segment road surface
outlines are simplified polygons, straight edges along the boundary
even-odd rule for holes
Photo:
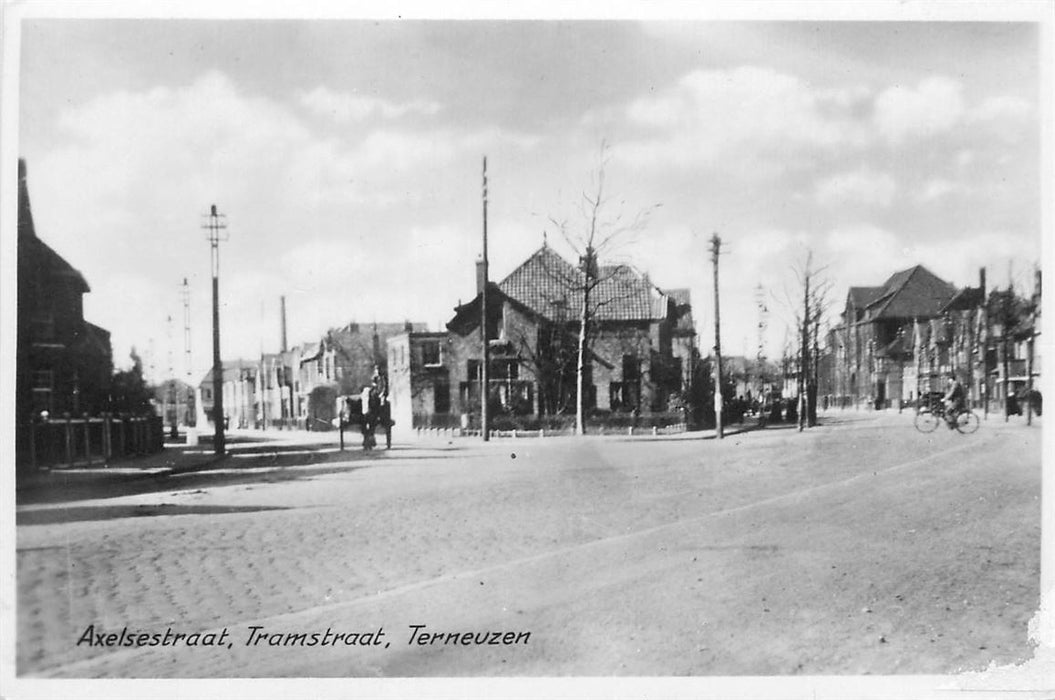
[[[323,471],[290,467],[232,483],[189,475],[168,477],[162,491],[18,507],[18,674],[36,677],[523,676],[858,674],[943,674],[1024,660],[1032,654],[1026,626],[1039,604],[1041,428],[990,419],[975,435],[915,432],[910,414],[836,413],[805,434],[782,428],[750,432],[717,441],[703,435],[435,441],[401,446],[367,459],[332,460]]]

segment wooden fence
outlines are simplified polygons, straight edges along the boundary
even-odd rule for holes
[[[160,416],[134,417],[105,414],[97,417],[84,416],[77,418],[67,415],[60,418],[35,422],[31,425],[21,426],[23,432],[18,463],[21,468],[38,469],[43,467],[106,466],[119,459],[157,453],[163,449],[164,437],[163,421]]]

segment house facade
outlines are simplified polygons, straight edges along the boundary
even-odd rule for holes
[[[108,410],[110,385],[113,369],[109,332],[85,320],[83,310],[83,295],[91,291],[83,275],[47,244],[37,236],[31,211],[25,161],[18,161],[17,311],[16,414],[20,426],[44,416],[95,414]]]
[[[851,287],[839,325],[829,333],[822,393],[829,405],[867,405],[879,408],[913,404],[928,393],[945,390],[947,374],[955,374],[966,387],[971,405],[998,410],[1007,397],[1023,391],[1040,376],[1041,362],[1035,350],[1040,328],[1040,272],[1036,274],[1035,290],[1025,299],[1006,289],[987,292],[985,270],[980,271],[978,286],[958,289],[919,266],[895,274],[880,287]]]
[[[426,324],[408,322],[359,324],[354,322],[328,331],[316,342],[300,345],[283,352],[262,354],[259,359],[224,361],[223,380],[224,410],[229,426],[234,428],[330,430],[336,415],[336,398],[341,395],[355,394],[374,381],[375,374],[383,379],[387,371],[386,342],[393,334],[422,331]],[[213,374],[211,369],[199,385],[201,413],[199,417],[211,422],[213,406]]]
[[[493,415],[544,416],[574,414],[579,316],[582,300],[582,272],[545,245],[500,282],[488,285],[489,403]],[[646,414],[666,411],[671,397],[685,388],[696,347],[688,290],[660,290],[643,274],[626,265],[601,267],[597,278],[603,281],[591,292],[590,351],[584,372],[586,405],[590,411]],[[481,286],[478,274],[477,295],[468,303],[458,305],[445,333],[406,333],[388,340],[388,354],[393,418],[415,427],[456,426],[476,420],[481,408],[482,383]]]
[[[920,265],[893,274],[883,285],[875,287],[850,287],[839,325],[829,334],[829,346],[833,356],[831,367],[834,377],[831,383],[836,393],[835,402],[840,405],[854,405],[865,402],[878,407],[887,407],[900,401],[912,401],[919,395],[920,376],[905,376],[916,340],[916,324],[929,322],[940,317],[945,307],[957,294],[957,289]]]

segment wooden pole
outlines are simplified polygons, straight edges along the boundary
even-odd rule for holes
[[[87,465],[90,467],[92,463],[90,434],[90,421],[87,413],[83,413],[84,427],[84,440]]]
[[[481,319],[482,364],[481,369],[481,432],[483,441],[489,441],[490,435],[489,397],[489,382],[490,376],[489,367],[490,359],[488,329],[488,287],[489,281],[488,258],[487,215],[488,194],[487,177],[487,160],[485,155],[483,159],[482,178],[482,203],[483,207],[482,246],[482,260]]]
[[[69,413],[65,413],[65,441],[66,463],[71,466],[73,465],[72,425],[71,418]]]
[[[719,276],[719,256],[721,244],[721,240],[716,232],[712,235],[711,244],[715,306],[715,340],[714,405],[716,425],[716,438],[720,440],[724,438],[722,415],[723,402],[721,382],[722,378],[722,366],[720,332]]]

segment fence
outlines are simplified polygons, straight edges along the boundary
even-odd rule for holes
[[[163,449],[164,437],[163,421],[160,416],[138,417],[118,416],[103,414],[103,416],[74,418],[70,416],[42,421],[20,427],[21,434],[18,464],[21,468],[37,469],[43,467],[108,466],[110,462],[123,458],[157,453]]]

